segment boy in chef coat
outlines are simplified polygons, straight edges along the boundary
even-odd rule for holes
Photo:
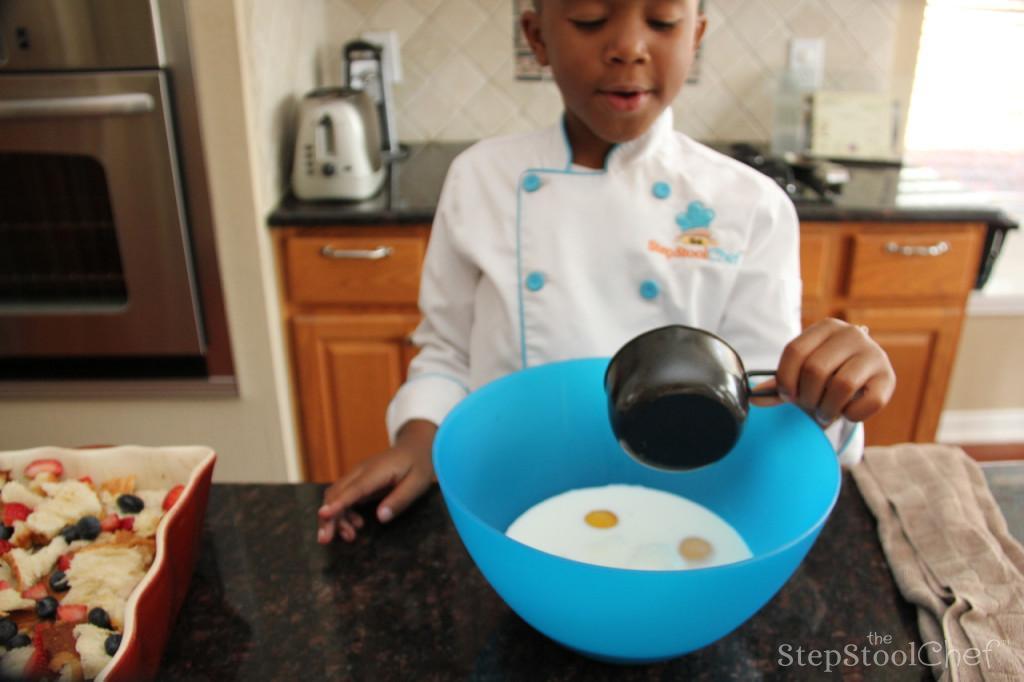
[[[423,320],[412,338],[422,350],[411,363],[408,379],[388,406],[387,424],[393,445],[328,488],[318,515],[318,541],[328,543],[336,536],[351,542],[365,522],[352,506],[377,498],[377,519],[387,523],[434,483],[431,448],[438,423],[472,389],[522,368],[578,357],[608,356],[643,331],[673,323],[708,329],[730,342],[750,368],[776,368],[781,399],[795,402],[825,426],[844,464],[857,460],[863,447],[860,422],[884,407],[896,381],[886,354],[863,329],[829,318],[801,332],[797,216],[790,200],[771,179],[674,131],[670,105],[683,86],[707,21],[693,0],[540,0],[520,21],[539,63],[550,66],[566,107],[562,120],[548,130],[481,141],[463,153],[451,164],[439,201],[422,276],[420,302]]]

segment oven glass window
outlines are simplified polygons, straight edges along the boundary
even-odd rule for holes
[[[0,153],[0,304],[53,305],[79,304],[92,305],[124,305],[127,301],[127,292],[105,173],[100,163],[89,156],[68,155]]]

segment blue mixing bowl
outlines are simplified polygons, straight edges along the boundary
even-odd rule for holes
[[[636,462],[621,449],[610,429],[603,378],[608,358],[553,363],[518,372],[479,388],[459,404],[444,421],[436,437],[433,456],[436,473],[446,505],[464,545],[486,579],[513,610],[537,630],[561,644],[593,658],[629,663],[651,662],[675,657],[713,643],[746,621],[784,585],[811,547],[838,498],[841,476],[836,456],[820,428],[796,407],[752,408],[739,442],[727,456],[712,465],[682,473],[654,470]],[[631,570],[590,565],[545,553],[508,538],[503,531],[523,512],[540,501],[569,489],[616,484],[642,485],[675,493],[705,506],[731,524],[744,537],[754,557],[732,564],[680,571]]]

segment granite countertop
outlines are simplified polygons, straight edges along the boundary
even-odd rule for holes
[[[302,200],[289,192],[267,219],[270,226],[313,226],[427,223],[432,221],[447,169],[455,157],[471,143],[408,144],[409,155],[388,164],[388,175],[381,191],[373,198],[363,201],[348,201],[332,200],[316,201]]]
[[[1024,459],[1015,461],[998,461],[981,463],[981,467],[989,487],[1007,522],[1008,529],[1011,535],[1020,542],[1024,544]]]
[[[410,143],[408,157],[390,163],[388,177],[381,192],[372,199],[360,202],[300,200],[290,193],[283,198],[267,220],[270,226],[323,226],[428,223],[432,220],[445,175],[452,159],[471,143]],[[927,169],[912,168],[889,164],[847,163],[851,178],[833,202],[797,201],[796,208],[801,221],[895,221],[918,222],[968,221],[988,223],[991,232],[1017,228],[1016,224],[1003,210],[982,204],[965,205],[959,195],[944,196],[941,192],[918,193],[907,189],[914,184],[906,181],[927,176]],[[711,145],[724,151],[729,145]]]
[[[808,652],[854,648],[870,657],[876,650],[921,652],[914,608],[899,595],[877,539],[875,522],[849,475],[845,474],[838,504],[806,559],[783,589],[753,618],[717,643],[678,659],[656,665],[623,667],[595,662],[555,645],[516,616],[487,584],[461,545],[436,488],[387,527],[372,523],[355,544],[317,545],[314,517],[324,486],[219,484],[212,487],[197,568],[163,660],[159,679],[316,680],[359,679],[481,679],[615,680],[761,678],[821,679],[823,667],[795,666],[797,646]],[[841,673],[863,679],[932,679],[925,665],[881,666],[843,665]]]

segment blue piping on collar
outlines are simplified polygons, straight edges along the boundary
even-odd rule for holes
[[[564,113],[560,121],[560,128],[563,140],[566,150],[566,164],[564,170],[572,172],[573,158],[573,151],[568,137],[565,117]],[[619,149],[621,145],[617,143],[613,143],[605,157],[604,164],[600,172],[607,172],[611,158],[615,151]]]
[[[523,178],[530,173],[584,176],[607,175],[607,169],[576,170],[572,168],[570,158],[570,165],[563,169],[553,168],[526,168],[520,174],[516,183],[516,205],[515,226],[516,240],[515,244],[516,256],[516,287],[518,300],[520,331],[521,368],[525,370],[528,366],[525,322],[524,277],[522,259],[522,229],[521,224],[523,188]]]
[[[522,269],[521,231],[520,227],[523,186],[522,178],[531,171],[527,170],[521,173],[516,185],[516,215],[515,219],[516,235],[516,278],[515,278],[519,312],[520,332],[521,369],[525,369],[527,365],[525,321]]]
[[[525,321],[524,278],[522,263],[522,236],[521,219],[522,207],[523,177],[530,173],[542,173],[583,176],[594,175],[602,175],[607,173],[612,156],[623,145],[613,144],[606,155],[603,169],[574,170],[572,166],[572,149],[568,137],[564,112],[560,121],[560,129],[564,146],[566,151],[566,162],[564,168],[528,168],[521,172],[516,184],[516,215],[515,219],[516,239],[515,247],[516,251],[516,285],[519,309],[521,364],[523,369],[528,367]]]
[[[568,136],[564,113],[560,120],[560,126],[559,126],[566,151],[566,159],[565,170],[568,171],[572,168],[573,153]]]

